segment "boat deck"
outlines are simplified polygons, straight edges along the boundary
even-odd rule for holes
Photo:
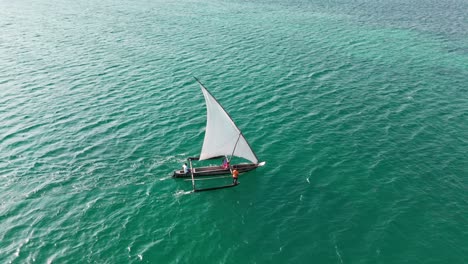
[[[211,166],[207,167],[203,167],[193,168],[193,171],[194,177],[207,176],[222,175],[231,174],[230,168],[226,169],[225,169],[221,166]],[[241,173],[246,172],[257,168],[259,166],[256,164],[238,164],[236,165],[232,165],[232,169],[236,169]],[[191,177],[190,173],[185,174],[182,170],[177,170],[173,172],[173,177],[178,178],[184,178]]]

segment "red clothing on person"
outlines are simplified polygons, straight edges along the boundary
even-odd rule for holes
[[[233,185],[237,185],[238,184],[237,180],[238,182],[238,175],[239,173],[235,168],[232,172],[233,181]]]

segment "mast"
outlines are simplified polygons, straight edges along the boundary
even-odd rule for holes
[[[238,138],[234,147],[231,155],[231,159],[227,161],[233,160],[232,159],[232,158],[234,154],[236,148],[240,138],[242,134],[243,133],[239,133],[239,134]],[[231,171],[232,173],[232,170]]]

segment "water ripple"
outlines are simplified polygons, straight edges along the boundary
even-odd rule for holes
[[[49,3],[25,3],[17,1],[0,4],[2,36],[0,40],[0,203],[0,261],[5,263],[120,262],[205,262],[208,255],[217,263],[244,262],[268,263],[305,262],[312,258],[320,262],[463,262],[467,203],[466,194],[467,105],[466,94],[467,73],[465,3],[456,0],[449,3],[391,2],[314,3],[305,1],[232,2],[220,1],[173,3],[162,1],[140,4],[119,1],[92,3],[54,1]],[[198,155],[203,140],[206,111],[202,94],[192,76],[200,78],[234,118],[261,160],[267,161],[267,166],[241,176],[239,187],[203,194],[192,194],[190,181],[172,180],[171,173],[189,156]]]

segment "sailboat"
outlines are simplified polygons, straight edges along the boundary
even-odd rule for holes
[[[200,155],[199,157],[189,157],[190,171],[184,174],[184,170],[175,170],[172,176],[177,178],[184,177],[191,177],[195,192],[195,177],[204,176],[215,176],[229,174],[235,169],[240,173],[251,171],[266,164],[264,162],[260,162],[257,156],[238,127],[236,125],[230,116],[217,100],[197,78],[195,78],[201,89],[205,99],[207,111],[207,119],[205,135]],[[212,160],[210,159],[225,159],[229,165],[225,165],[201,167],[193,167],[192,161]],[[234,156],[250,161],[252,163],[229,164]]]

